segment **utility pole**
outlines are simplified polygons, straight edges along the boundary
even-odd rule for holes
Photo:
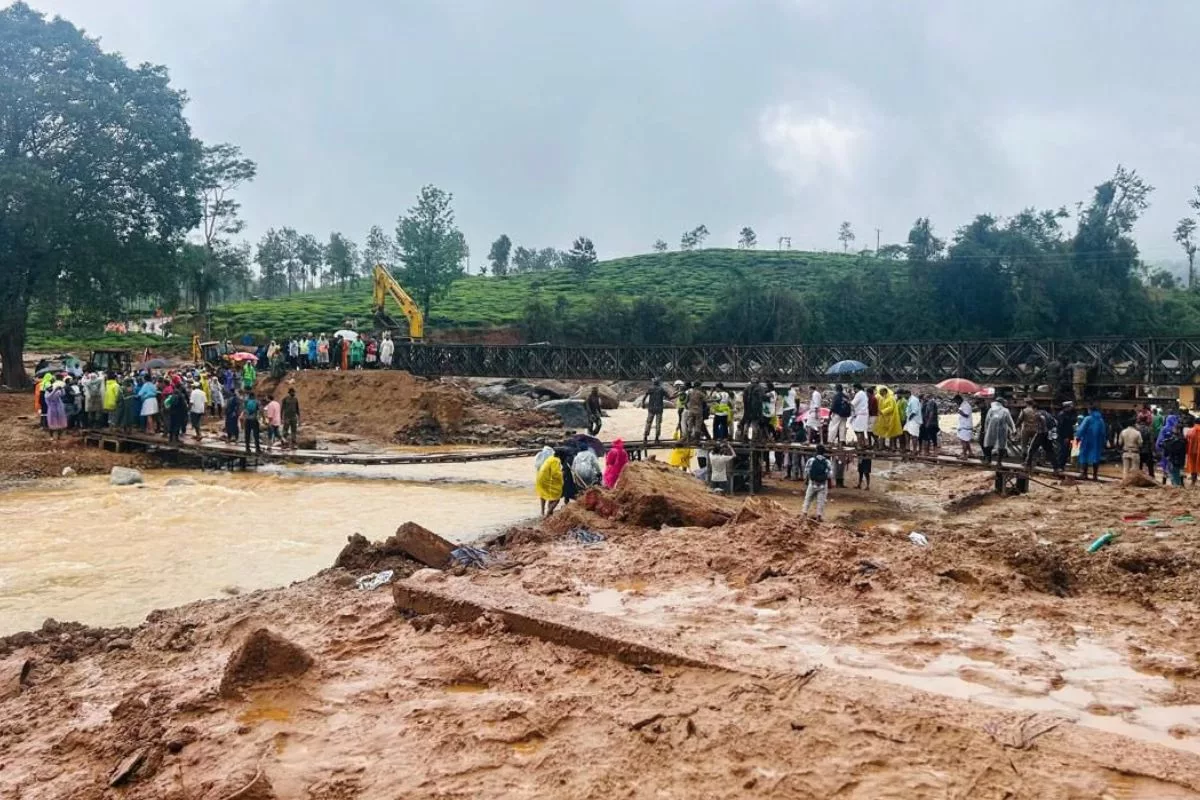
[[[876,236],[876,246],[875,253],[877,257],[880,247],[880,237],[881,229],[877,227],[875,228]]]

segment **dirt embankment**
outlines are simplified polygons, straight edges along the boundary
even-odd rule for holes
[[[84,448],[78,438],[66,432],[60,440],[53,440],[48,433],[40,427],[38,417],[33,409],[33,394],[0,392],[0,486],[31,479],[60,476],[66,466],[81,474],[108,472],[112,466],[146,466],[145,459],[133,454],[118,454],[95,449]]]
[[[1197,553],[1182,495],[1168,490],[1095,487],[980,504],[963,514],[931,516],[920,524],[931,545],[919,548],[889,522],[857,528],[804,522],[769,500],[732,501],[709,495],[687,475],[634,463],[616,488],[532,528],[513,530],[492,547],[495,565],[485,570],[420,571],[390,542],[351,541],[334,569],[294,586],[152,613],[135,631],[102,631],[56,624],[0,647],[0,794],[34,798],[117,796],[155,799],[470,797],[977,797],[981,798],[1200,797],[1200,756],[1114,735],[1113,726],[1138,723],[1137,710],[1100,694],[1076,716],[1045,710],[1095,691],[1095,663],[1055,664],[1055,648],[1076,659],[1103,633],[1119,634],[1136,680],[1117,675],[1124,690],[1160,694],[1160,717],[1196,701],[1200,645],[1194,599]],[[560,621],[511,629],[502,614],[455,617],[394,606],[390,591],[358,591],[353,578],[387,566],[418,593],[424,588]],[[582,649],[560,634],[571,615],[592,619],[593,645],[638,628],[650,663],[627,663]],[[913,687],[922,670],[950,663],[953,686],[983,687],[986,704],[967,702],[971,690],[925,693]],[[864,663],[878,653],[909,677],[896,683],[863,678]],[[1121,528],[1117,543],[1091,556],[1080,553],[1096,527]],[[657,648],[691,654],[682,667],[651,660]],[[1198,733],[1176,726],[1167,739],[1187,746]],[[1166,522],[1141,526],[1120,517],[1150,513]],[[983,624],[995,635],[985,644],[963,632]],[[1103,731],[1070,722],[1086,716],[1109,721]],[[583,545],[574,532],[582,526],[605,537]]]
[[[277,383],[269,378],[260,380],[258,390],[281,397],[294,387],[300,400],[303,424],[321,438],[354,437],[385,444],[430,445],[438,444],[517,444],[542,441],[548,436],[561,436],[562,427],[553,416],[532,410],[514,410],[490,404],[453,383],[416,377],[401,371],[364,371],[338,372],[309,370],[289,374]]]

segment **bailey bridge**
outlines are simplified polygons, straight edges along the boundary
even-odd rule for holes
[[[645,381],[651,379],[741,383],[756,379],[788,383],[829,382],[829,367],[841,360],[858,360],[869,367],[853,379],[890,384],[936,383],[951,377],[967,378],[983,385],[1010,386],[1071,383],[1070,370],[1059,365],[1087,364],[1090,387],[1177,386],[1191,384],[1200,373],[1200,337],[1170,338],[1115,337],[1048,340],[933,341],[872,344],[629,346],[484,345],[427,343],[399,345],[395,352],[396,367],[424,376],[443,376]]]

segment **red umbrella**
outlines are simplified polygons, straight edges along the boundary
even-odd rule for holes
[[[258,360],[256,355],[252,353],[242,352],[236,352],[229,355],[229,358],[234,361],[256,361]]]
[[[936,385],[939,389],[960,394],[973,394],[980,391],[981,387],[972,381],[962,378],[952,378],[943,381]]]

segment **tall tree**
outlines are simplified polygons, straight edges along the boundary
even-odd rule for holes
[[[344,292],[347,286],[354,278],[357,270],[358,258],[357,245],[339,232],[332,232],[324,249],[324,258],[327,269],[330,282],[337,283]]]
[[[266,231],[257,246],[255,260],[259,267],[260,281],[260,293],[266,297],[271,298],[281,295],[290,286],[287,272],[289,255],[288,246],[282,233],[272,227]]]
[[[847,252],[849,245],[855,241],[856,237],[852,229],[850,221],[843,221],[839,227],[838,238],[843,247],[843,253]]]
[[[362,252],[362,274],[369,276],[376,264],[381,264],[390,270],[396,262],[395,243],[380,226],[375,225],[370,228]]]
[[[296,291],[303,291],[306,271],[298,256],[300,235],[293,227],[285,226],[279,230],[279,238],[280,254],[282,258],[283,269],[287,284],[287,291],[289,295]]]
[[[739,231],[738,247],[742,249],[755,249],[757,242],[757,237],[755,232],[750,226],[745,226]]]
[[[325,259],[323,247],[312,234],[304,234],[297,237],[295,244],[295,257],[299,265],[302,277],[306,275],[311,288],[316,288]]]
[[[170,86],[165,68],[147,64],[131,69],[119,55],[105,52],[70,23],[60,19],[50,21],[21,1],[0,11],[0,221],[0,383],[15,388],[27,383],[22,361],[30,302],[43,298],[54,313],[59,303],[114,312],[123,297],[173,290],[177,283],[173,256],[184,234],[199,223],[200,149],[183,115],[184,95]]]
[[[242,232],[246,223],[240,218],[240,203],[234,194],[241,185],[254,179],[257,168],[255,162],[242,156],[240,147],[225,143],[203,147],[200,176],[201,200],[201,235],[203,239],[204,259],[189,258],[184,264],[199,315],[205,318],[213,295],[244,278],[248,267],[248,253],[232,243],[232,237]]]
[[[569,267],[582,277],[586,277],[598,261],[593,241],[589,238],[581,236],[574,241],[571,249],[568,253],[566,263]]]
[[[1174,232],[1174,239],[1184,250],[1188,263],[1188,272],[1187,285],[1188,289],[1195,289],[1195,258],[1197,247],[1195,240],[1195,233],[1197,224],[1194,218],[1186,217],[1180,220]]]
[[[401,280],[428,317],[433,301],[441,297],[455,280],[463,275],[462,260],[467,252],[464,235],[457,229],[451,204],[452,195],[432,185],[427,185],[421,189],[416,205],[398,219],[396,234],[397,248],[402,265]]]
[[[666,252],[669,247],[666,241],[661,239],[657,239],[653,245],[653,250],[656,252]]]
[[[908,235],[908,249],[907,253],[909,260],[917,262],[926,262],[939,256],[945,246],[945,242],[934,235],[932,226],[928,218],[918,218],[914,223]]]
[[[508,273],[509,261],[512,244],[510,237],[506,234],[502,234],[492,243],[488,258],[491,267],[491,271],[494,276],[504,278]]]

